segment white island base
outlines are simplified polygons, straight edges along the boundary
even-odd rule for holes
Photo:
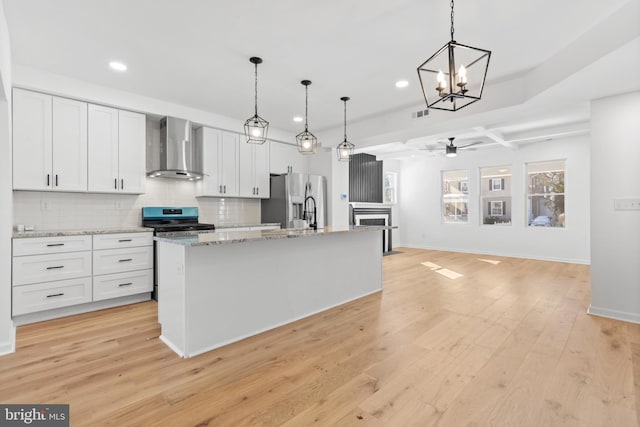
[[[167,239],[157,238],[159,290],[159,321],[161,325],[161,340],[182,357],[191,357],[382,290],[382,234],[379,226],[361,230],[326,230],[282,238],[282,230],[253,234],[253,238],[234,239],[213,236],[185,239]]]

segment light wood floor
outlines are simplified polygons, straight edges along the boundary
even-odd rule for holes
[[[640,326],[586,315],[589,299],[589,266],[421,250],[401,249],[403,253],[384,258],[384,291],[337,308],[191,359],[181,360],[158,339],[156,305],[152,302],[19,327],[16,354],[0,357],[0,403],[70,403],[72,426],[126,425],[201,426],[277,425],[398,426],[637,426],[640,403]],[[465,276],[452,281],[420,263],[429,261]],[[502,261],[496,265],[478,260],[479,257]]]

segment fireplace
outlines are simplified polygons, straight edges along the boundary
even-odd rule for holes
[[[391,208],[381,207],[351,207],[350,223],[353,225],[375,225],[392,226],[392,221]],[[392,249],[392,235],[391,230],[382,230],[383,238],[382,247],[383,253],[389,253]]]

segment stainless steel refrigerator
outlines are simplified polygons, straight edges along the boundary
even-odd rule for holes
[[[280,175],[271,175],[270,180],[270,199],[263,199],[261,203],[261,219],[263,223],[280,223],[282,228],[324,228],[327,224],[326,187],[326,178],[323,176],[298,173],[289,173]]]

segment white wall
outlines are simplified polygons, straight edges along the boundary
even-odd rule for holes
[[[332,226],[345,226],[349,225],[349,162],[338,161],[336,151],[332,149],[331,154],[331,166],[332,186],[329,192],[331,210],[329,214]]]
[[[591,260],[591,304],[589,312],[593,314],[640,323],[640,211],[614,211],[614,198],[640,198],[640,92],[592,101],[591,110],[592,140],[591,145]]]
[[[11,317],[11,240],[12,208],[12,197],[11,126],[10,110],[11,100],[11,59],[9,36],[2,3],[0,1],[0,77],[1,81],[0,94],[0,354],[11,352],[15,349],[15,330]]]
[[[589,136],[528,145],[515,151],[504,148],[476,151],[461,151],[457,157],[452,159],[441,156],[416,158],[403,161],[400,178],[400,230],[394,236],[394,246],[403,245],[411,247],[551,260],[581,263],[590,263],[589,196]],[[527,227],[526,196],[525,162],[566,159],[566,228]],[[513,173],[512,212],[512,226],[497,226],[481,225],[481,215],[479,191],[479,167],[510,165]],[[441,171],[466,168],[469,172],[469,222],[465,224],[443,224],[441,217]]]

